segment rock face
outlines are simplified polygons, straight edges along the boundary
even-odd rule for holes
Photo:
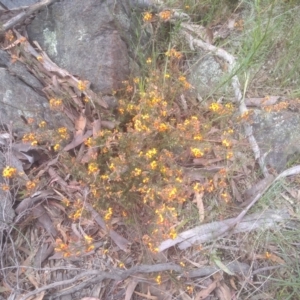
[[[1,3],[7,7],[8,9],[12,9],[17,8],[21,6],[26,6],[31,5],[40,1],[36,0],[1,0]]]
[[[78,75],[82,79],[90,81],[95,92],[100,92],[103,94],[110,94],[121,86],[122,81],[127,79],[130,72],[129,67],[129,55],[128,46],[131,40],[130,31],[131,26],[130,19],[130,9],[128,1],[65,0],[60,2],[55,3],[46,10],[39,13],[28,28],[28,32],[30,40],[36,40],[54,62],[74,75]]]
[[[286,165],[293,156],[299,155],[300,151],[300,115],[297,113],[287,111],[267,113],[257,110],[255,110],[252,124],[255,137],[261,150],[262,155],[266,155],[266,163],[270,166],[274,168],[279,172],[285,170]]]
[[[43,87],[39,81],[27,70],[26,66],[19,62],[11,62],[8,54],[4,51],[0,50],[0,64],[3,68],[0,68],[0,99],[2,99],[0,106],[0,125],[7,125],[11,123],[13,132],[21,134],[31,129],[25,126],[24,120],[21,118],[33,118],[37,124],[42,121],[46,121],[49,126],[53,128],[63,126],[71,127],[71,125],[66,117],[62,117],[62,113],[50,111],[49,107],[48,100],[42,96],[42,89]]]
[[[192,85],[195,89],[195,91],[199,96],[203,98],[207,96],[211,92],[215,89],[220,79],[223,74],[223,72],[220,65],[211,54],[204,53],[197,55],[190,64],[192,64],[189,67],[191,71],[188,80]]]

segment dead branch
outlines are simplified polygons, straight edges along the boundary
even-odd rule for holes
[[[214,273],[219,271],[219,268],[214,267],[210,266],[204,266],[198,269],[194,269],[187,271],[180,266],[173,263],[166,263],[162,264],[150,265],[145,265],[135,266],[127,270],[119,269],[114,269],[109,272],[107,272],[96,270],[92,270],[84,272],[70,279],[52,283],[37,289],[24,295],[20,300],[25,300],[38,294],[44,291],[62,286],[74,284],[79,281],[83,281],[87,284],[77,284],[80,289],[95,282],[100,283],[102,280],[109,279],[120,281],[124,280],[129,277],[138,273],[153,273],[167,271],[174,271],[178,273],[178,275],[187,278],[191,278],[208,276]],[[241,274],[245,274],[249,271],[249,267],[247,264],[236,262],[231,262],[226,266],[234,273]],[[74,292],[77,290],[74,286],[69,287],[71,288],[56,294],[55,293],[55,297],[64,295],[70,293],[70,289]]]
[[[254,205],[265,193],[275,182],[285,177],[293,175],[300,174],[300,164],[284,171],[280,174],[273,180],[267,183],[263,190],[258,193],[253,199],[237,217],[219,222],[215,222],[207,224],[202,225],[187,231],[180,233],[176,239],[172,240],[167,240],[161,243],[159,247],[159,251],[165,250],[182,242],[182,246],[180,248],[184,249],[193,245],[197,240],[197,243],[209,242],[214,241],[219,238],[232,231],[232,232],[240,230],[238,226],[242,221],[245,216],[248,212]],[[263,223],[261,224],[265,224],[268,217],[269,221],[273,221],[273,226],[276,220],[282,220],[288,217],[287,214],[281,211],[280,214],[274,214],[270,216],[265,215],[261,214],[260,219],[263,215]],[[253,216],[248,216],[245,222],[249,222],[253,226],[248,227],[247,231],[255,229],[254,222],[258,222],[258,216]],[[246,225],[241,224],[242,227]],[[253,221],[253,217],[256,219]]]
[[[0,35],[5,33],[5,31],[12,28],[16,25],[22,22],[27,18],[33,14],[33,13],[50,5],[54,3],[59,0],[45,0],[40,2],[39,2],[30,6],[25,10],[20,13],[9,20],[4,24],[3,25],[0,30]]]

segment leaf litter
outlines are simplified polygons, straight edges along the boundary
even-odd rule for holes
[[[119,249],[126,253],[130,253],[130,241],[108,226],[96,210],[86,202],[84,193],[80,193],[83,188],[79,185],[73,184],[59,175],[56,169],[58,156],[47,164],[42,164],[39,177],[49,174],[48,185],[51,190],[41,190],[29,197],[25,197],[15,208],[16,213],[20,216],[20,223],[25,215],[30,215],[34,218],[28,221],[33,222],[43,228],[43,238],[41,239],[32,231],[35,240],[40,240],[39,246],[24,260],[24,266],[29,266],[31,260],[35,258],[35,265],[41,266],[53,252],[53,244],[50,240],[62,235],[64,244],[68,241],[71,234],[76,235],[79,241],[84,239],[85,229],[78,229],[74,223],[69,228],[65,221],[66,208],[57,204],[52,206],[59,209],[58,217],[60,221],[54,226],[53,218],[49,212],[51,205],[47,206],[47,211],[44,205],[58,200],[63,201],[62,192],[69,196],[71,203],[75,203],[74,197],[84,205],[93,218],[93,227],[99,227],[110,236]],[[64,111],[74,123],[74,132],[72,141],[64,147],[64,151],[76,150],[80,146],[84,149],[83,145],[87,138],[97,135],[102,128],[115,129],[116,123],[112,121],[97,119],[91,123],[90,105],[83,104],[81,100],[81,93],[89,99],[94,111],[96,104],[103,108],[107,108],[106,102],[92,91],[88,82],[84,82],[87,88],[83,91],[78,91],[79,80],[52,62],[45,52],[35,42],[36,49],[23,37],[16,31],[17,41],[3,50],[12,50],[21,43],[25,48],[18,53],[19,60],[25,62],[27,55],[31,55],[37,59],[31,67],[33,73],[44,72],[45,92],[50,99],[53,95],[66,93],[71,94],[74,104],[77,108],[76,113],[71,109],[64,107]],[[177,239],[165,241],[160,248],[160,251],[173,247],[178,243],[180,249],[186,249],[192,246],[210,241],[214,238],[217,228],[228,227],[236,219],[230,219],[205,225],[212,225],[211,228],[200,227],[181,233]],[[225,167],[222,163],[223,159],[219,158],[216,151],[213,157],[206,159],[194,159],[191,165],[192,169],[187,168],[186,172],[194,181],[203,181],[207,173],[214,174],[213,178],[215,187],[220,177],[218,172]],[[40,153],[48,150],[21,143],[12,143],[13,152],[9,155],[13,166],[17,168],[23,180],[28,180],[24,167],[24,161],[27,162],[27,169],[31,168],[38,160],[32,152]],[[235,226],[234,232],[247,232],[266,224],[271,227],[277,222],[283,220],[288,214],[279,214],[275,211],[268,211],[260,216],[253,214],[245,218]],[[251,204],[256,193],[262,193],[269,184],[275,180],[273,176],[257,183],[242,195],[235,181],[231,179],[231,187],[234,198],[244,206]],[[196,293],[195,299],[203,299],[216,290],[219,299],[231,299],[230,289],[224,282],[222,278],[216,277],[207,287]],[[150,293],[150,287],[154,287],[152,282],[146,295],[135,291],[138,282],[131,281],[126,290],[127,299],[134,293],[149,299],[160,299]],[[198,210],[200,223],[205,222],[205,213],[203,193],[195,193],[195,200]],[[40,288],[40,280],[38,272],[32,271],[25,275],[36,289]],[[269,105],[269,101],[276,103],[278,97],[269,97],[268,101],[253,99],[246,100],[246,105]],[[80,159],[81,163],[88,163],[96,153],[96,149],[90,147]],[[214,260],[219,269],[232,276],[236,275],[219,260]],[[275,263],[284,264],[284,260],[274,254],[270,254],[268,259]],[[164,284],[159,284],[160,290],[166,293],[171,287]],[[88,228],[90,219],[82,216],[82,224]],[[65,267],[69,263],[68,258],[61,255],[51,258],[55,260],[66,258]],[[55,195],[50,188],[55,186],[61,190]],[[41,292],[35,299],[43,299],[45,292]],[[266,259],[264,255],[257,254],[255,259]],[[216,133],[218,129],[212,128],[210,134]],[[98,299],[91,297],[86,297],[81,299]],[[25,236],[29,237],[31,233],[27,231]],[[96,249],[103,245],[102,241]],[[103,258],[107,254],[102,252]],[[203,239],[206,234],[209,238]],[[254,221],[256,225],[252,227]],[[261,218],[264,222],[260,223]]]

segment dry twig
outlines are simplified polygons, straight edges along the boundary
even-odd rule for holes
[[[9,20],[1,26],[0,33],[0,34],[4,34],[7,30],[12,28],[16,25],[19,24],[29,17],[35,12],[44,8],[54,3],[59,0],[45,0],[34,4],[30,6],[25,10],[21,12],[17,15]]]

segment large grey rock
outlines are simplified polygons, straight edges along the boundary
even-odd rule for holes
[[[59,112],[50,111],[48,100],[42,96],[42,85],[27,69],[22,63],[18,62],[12,63],[9,58],[8,54],[4,51],[0,50],[0,114],[0,125],[8,125],[11,121],[13,130],[21,134],[31,129],[27,125],[26,127],[22,117],[35,119],[37,124],[41,121],[45,120],[50,128],[55,128],[65,126],[72,129],[70,121]]]
[[[74,75],[78,75],[82,79],[90,81],[94,90],[103,94],[109,94],[113,91],[121,87],[122,81],[126,80],[130,72],[129,67],[129,55],[128,46],[132,44],[131,33],[130,7],[128,1],[124,0],[109,0],[105,1],[85,0],[65,0],[54,4],[45,10],[39,13],[28,28],[28,32],[30,40],[36,40],[56,64]]]
[[[258,143],[262,153],[262,155],[266,155],[266,163],[270,166],[274,168],[279,172],[285,169],[287,164],[292,157],[300,154],[300,114],[288,111],[275,112],[267,113],[263,111],[255,110],[252,123],[254,135]]]

